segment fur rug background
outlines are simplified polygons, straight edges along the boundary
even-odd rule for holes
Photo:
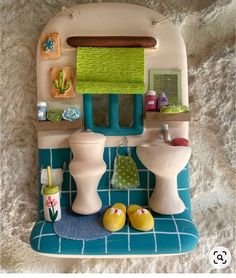
[[[200,241],[196,250],[188,255],[133,259],[64,259],[44,257],[33,252],[29,245],[29,235],[36,219],[37,201],[37,137],[32,122],[36,109],[36,47],[39,36],[45,24],[64,6],[69,7],[76,4],[97,2],[101,1],[51,0],[0,0],[1,6],[1,95],[2,111],[1,126],[2,134],[1,138],[2,146],[1,156],[2,164],[1,209],[1,272],[166,272],[216,272],[208,262],[208,252],[217,245],[222,245],[230,249],[233,256],[231,266],[220,272],[236,272],[235,260],[235,211],[235,180],[236,153],[235,142],[235,90],[236,84],[235,73],[234,32],[236,0],[166,0],[160,1],[151,0],[103,1],[138,4],[154,9],[168,17],[179,27],[186,43],[188,53],[190,106],[193,116],[190,127],[190,136],[193,152],[190,165],[193,220],[199,229]]]

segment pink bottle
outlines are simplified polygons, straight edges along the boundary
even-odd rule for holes
[[[156,102],[157,98],[156,95],[156,91],[152,90],[149,90],[146,94],[146,111],[151,111],[156,110]]]
[[[160,111],[163,106],[167,106],[168,104],[168,100],[165,94],[165,92],[162,92],[158,95],[156,103],[157,105],[157,111]]]

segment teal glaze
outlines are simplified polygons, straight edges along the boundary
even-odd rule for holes
[[[83,96],[84,108],[84,120],[85,128],[108,136],[120,136],[135,135],[139,135],[143,133],[143,95],[134,95],[134,108],[133,127],[119,127],[119,114],[118,99],[118,95],[109,95],[109,127],[99,127],[94,125],[93,122],[92,96],[91,94],[86,94]]]
[[[162,215],[152,212],[155,220],[155,229],[149,232],[140,232],[132,228],[128,223],[119,231],[105,238],[101,239],[87,241],[79,240],[70,240],[56,236],[52,222],[44,222],[42,194],[40,194],[42,185],[38,186],[39,197],[38,206],[38,218],[33,228],[30,239],[31,246],[36,252],[51,254],[100,256],[119,255],[138,255],[147,254],[151,255],[158,254],[178,254],[192,251],[196,246],[198,242],[198,231],[191,219],[191,210],[189,184],[189,170],[187,165],[179,174],[177,178],[179,196],[185,204],[186,209],[183,213],[176,215]],[[114,160],[116,153],[116,148],[111,148],[105,148],[104,155],[104,160],[107,165],[107,169],[100,181],[98,188],[98,193],[104,205],[110,205],[119,202],[123,202],[126,206],[130,204],[138,204],[143,206],[147,206],[148,200],[154,190],[155,182],[155,175],[146,169],[137,156],[135,147],[131,147],[131,155],[136,163],[139,172],[140,182],[140,187],[128,190],[112,190],[110,182],[113,172]],[[63,148],[59,149],[39,149],[39,162],[40,168],[46,168],[49,164],[53,168],[57,168],[62,167],[65,161],[67,164],[67,170],[64,174],[61,196],[61,203],[62,207],[70,207],[76,195],[76,186],[74,181],[68,170],[68,167],[72,153],[69,148]],[[127,153],[127,148],[120,148],[118,153],[123,154]]]

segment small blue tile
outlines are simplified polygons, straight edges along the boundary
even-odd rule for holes
[[[138,169],[146,169],[146,168],[139,159],[136,152],[136,147],[131,149],[132,157],[135,162]]]
[[[77,193],[77,187],[74,179],[72,175],[71,178],[71,191],[76,191]]]
[[[188,233],[196,235],[196,231],[195,226],[191,223],[187,221],[182,220],[178,220],[178,219],[177,217],[176,223],[178,227],[178,231],[181,232]]]
[[[38,151],[39,167],[40,169],[45,168],[50,165],[50,153],[49,149],[39,149]]]
[[[125,204],[126,206],[128,205],[128,201],[127,194],[124,193],[128,191],[126,190],[118,190],[116,191],[112,191],[111,198],[111,204],[120,203],[120,202]]]
[[[69,172],[65,172],[63,175],[63,182],[61,190],[64,191],[69,191],[70,178],[70,174]]]
[[[61,206],[62,207],[70,207],[70,195],[71,194],[62,192],[61,195],[61,200],[60,198]]]
[[[159,232],[156,236],[157,244],[157,250],[159,254],[164,254],[179,253],[180,251],[179,243],[177,234],[159,234]]]
[[[61,238],[61,253],[64,254],[73,254],[75,255],[82,254],[83,245],[83,241],[81,240],[71,240],[63,238]]]
[[[98,192],[100,199],[101,197],[102,205],[109,205],[109,202],[108,191],[101,191],[103,192]]]
[[[70,156],[71,150],[68,148],[61,148],[57,149],[52,149],[52,168],[63,168],[63,165],[65,161],[66,163],[67,169],[70,162]]]
[[[42,234],[45,234],[54,233],[53,223],[49,222],[45,222],[47,223],[45,224],[43,229]]]
[[[134,191],[130,190],[130,204],[137,204],[141,206],[146,206],[147,204],[147,192],[145,191]]]
[[[107,253],[110,254],[123,254],[124,250],[127,250],[126,253],[128,250],[128,236],[126,235],[120,235],[115,233],[111,235],[107,238]]]
[[[34,226],[31,234],[31,239],[35,238],[34,237],[39,235],[41,231],[43,224],[45,227],[45,221],[41,222],[37,221]]]
[[[88,254],[89,256],[89,254],[94,255],[105,254],[105,238],[100,239],[88,241],[85,241],[85,243],[84,254]]]
[[[42,236],[41,239],[40,244],[40,248],[39,250],[44,253],[51,253],[58,254],[59,250],[59,237],[55,235],[51,236]]]
[[[188,252],[193,250],[196,246],[198,242],[198,239],[194,237],[187,235],[180,235],[181,239],[181,252]]]
[[[174,223],[172,219],[168,220],[163,220],[155,219],[155,231],[162,232],[176,232],[176,228]]]
[[[132,253],[141,254],[153,254],[155,251],[155,238],[154,240],[155,235],[153,234],[147,234],[143,233],[145,234],[132,235],[130,238],[130,246]]]
[[[107,170],[103,175],[99,183],[98,189],[108,189],[109,187],[109,173]]]
[[[139,188],[147,188],[147,171],[139,171],[140,184]]]
[[[104,150],[103,158],[106,164],[108,170],[109,168],[109,148],[106,147]]]
[[[155,186],[156,181],[155,176],[152,172],[149,171],[149,188],[154,188]]]

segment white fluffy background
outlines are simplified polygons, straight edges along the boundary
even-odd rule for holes
[[[189,83],[190,105],[193,117],[191,122],[190,137],[192,142],[193,152],[191,160],[191,190],[193,218],[200,232],[200,241],[196,250],[188,255],[133,259],[72,259],[48,258],[34,253],[29,246],[29,236],[36,218],[37,200],[37,134],[31,122],[35,115],[36,97],[36,83],[35,64],[36,46],[40,33],[44,26],[64,5],[68,7],[78,4],[104,1],[48,0],[1,0],[1,56],[2,130],[2,151],[1,155],[2,165],[1,210],[1,272],[169,272],[215,272],[208,261],[208,253],[215,245],[223,245],[230,249],[233,257],[231,266],[220,272],[235,272],[235,173],[234,169],[235,165],[235,87],[234,20],[236,5],[235,0],[167,0],[163,1],[145,0],[115,1],[141,5],[154,9],[167,16],[178,26],[186,42],[189,65]]]

